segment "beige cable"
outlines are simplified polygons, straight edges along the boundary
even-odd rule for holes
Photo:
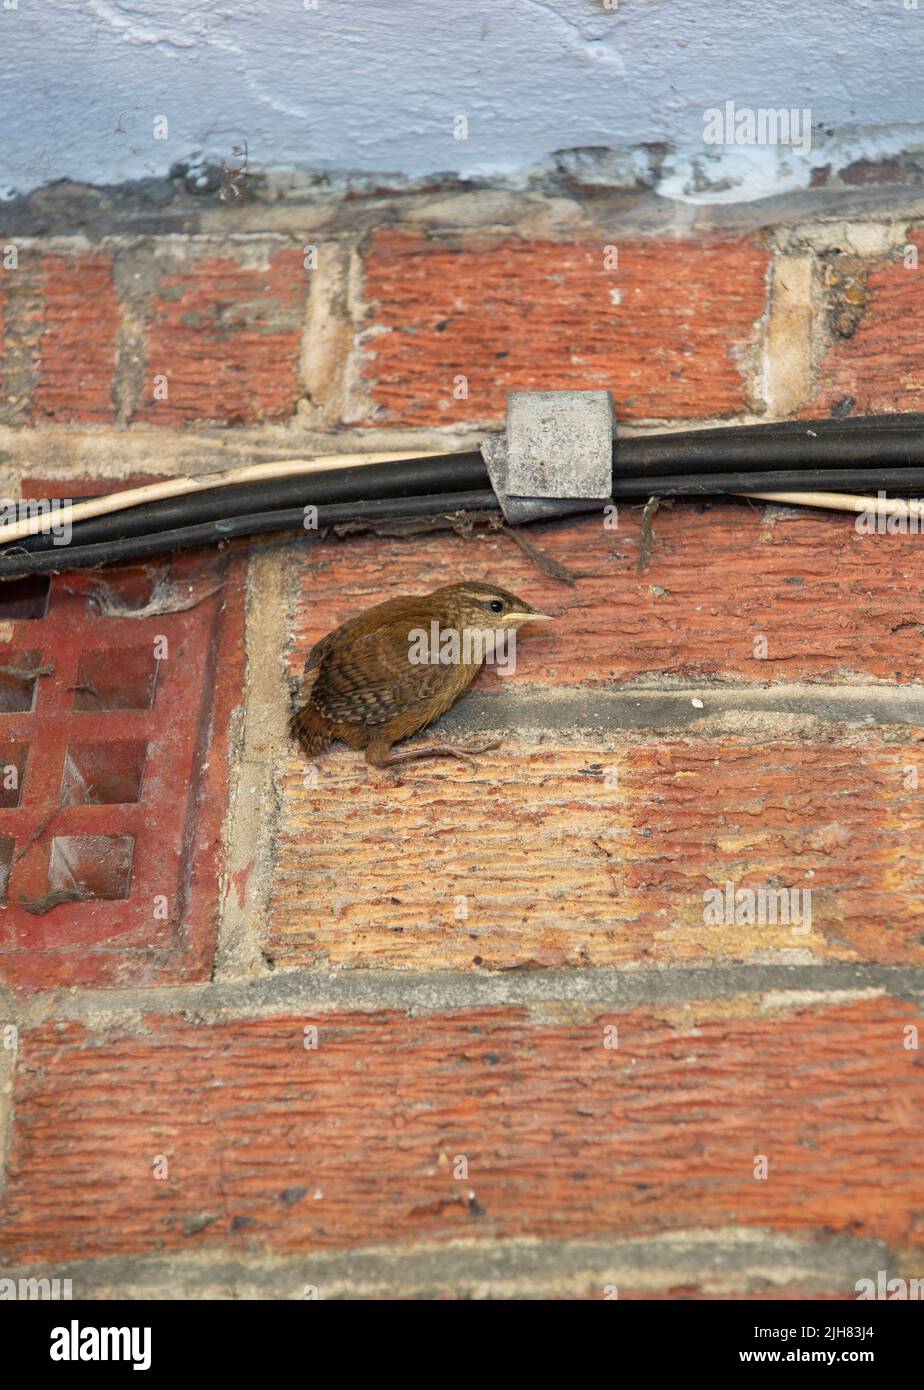
[[[38,534],[55,527],[117,512],[147,503],[237,484],[309,474],[339,468],[349,468],[408,459],[442,457],[432,450],[423,452],[398,451],[372,454],[349,454],[306,460],[288,460],[248,465],[223,473],[206,474],[198,478],[185,477],[173,478],[69,505],[49,513],[23,518],[0,527],[0,544]]]
[[[918,501],[837,493],[813,492],[795,493],[771,492],[736,492],[730,495],[754,498],[786,505],[805,506],[841,511],[860,513],[868,511],[878,516],[914,516],[924,519],[924,503]]]

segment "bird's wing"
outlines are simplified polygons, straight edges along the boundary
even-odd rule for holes
[[[430,698],[450,676],[451,668],[440,664],[414,664],[409,659],[408,626],[386,625],[360,635],[322,654],[318,676],[311,693],[312,702],[332,721],[354,722],[372,725],[384,724],[401,712]]]
[[[377,630],[393,617],[398,617],[406,606],[406,600],[399,598],[386,601],[362,612],[347,620],[320,639],[312,648],[304,667],[305,674],[317,669],[334,646],[342,646],[347,639],[354,640],[354,634],[358,635]]]

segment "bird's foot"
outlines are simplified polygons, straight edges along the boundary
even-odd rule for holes
[[[484,753],[495,750],[501,746],[502,741],[498,739],[485,744],[472,747],[466,747],[461,750],[464,757],[473,758]]]
[[[367,752],[367,761],[375,767],[390,768],[412,761],[431,758],[450,757],[474,765],[474,760],[477,755],[493,750],[500,746],[500,739],[486,744],[467,748],[445,743],[437,743],[416,747],[412,746],[398,751],[376,752],[376,756],[371,756]]]

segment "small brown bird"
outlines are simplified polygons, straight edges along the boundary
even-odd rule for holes
[[[443,742],[391,752],[392,745],[416,733],[444,713],[474,682],[486,658],[507,649],[507,640],[523,622],[552,620],[506,590],[489,584],[469,582],[444,586],[429,594],[404,596],[385,601],[341,625],[314,645],[305,667],[306,675],[316,673],[308,698],[292,717],[291,729],[306,754],[312,757],[326,750],[335,739],[365,751],[366,761],[375,767],[390,767],[415,759],[444,756],[464,759],[498,745],[464,749]]]

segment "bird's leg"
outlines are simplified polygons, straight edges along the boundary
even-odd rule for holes
[[[375,767],[386,768],[421,759],[440,757],[450,757],[469,762],[473,761],[474,756],[494,749],[500,746],[500,739],[490,743],[470,748],[463,748],[445,743],[437,743],[420,746],[411,746],[394,753],[389,744],[375,741],[368,746],[365,756],[367,763]]]

